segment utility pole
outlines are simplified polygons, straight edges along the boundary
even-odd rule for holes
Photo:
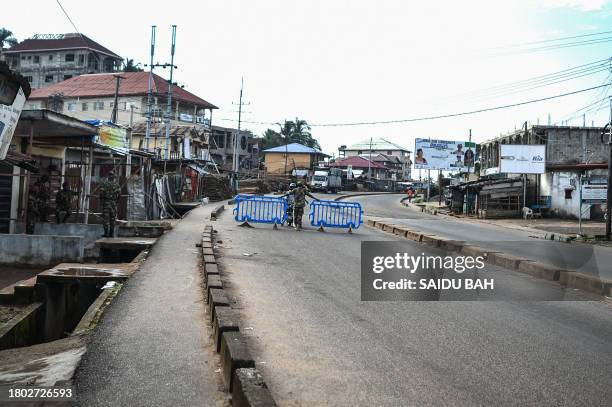
[[[237,174],[239,170],[239,152],[238,154],[239,139],[241,132],[241,120],[243,101],[242,103],[243,93],[243,87],[244,83],[243,81],[243,77],[241,77],[241,85],[239,98],[238,111],[238,130],[234,138],[233,149],[233,171]],[[285,172],[286,170],[286,163],[285,164]],[[286,156],[284,160],[286,161]]]
[[[120,85],[120,80],[126,78],[120,75],[112,75],[115,77],[116,81],[115,91],[114,96],[114,103],[112,112],[111,117],[111,122],[116,124],[117,122],[118,108],[118,97]]]
[[[172,105],[172,93],[173,79],[174,61],[176,38],[176,25],[172,25],[172,40],[171,51],[170,72],[170,76],[168,82],[167,108],[166,117],[166,129],[165,152],[165,159],[168,160],[169,158],[169,151],[170,133],[171,127]]]
[[[602,139],[608,146],[609,151],[608,162],[607,196],[606,203],[606,240],[609,241],[611,240],[612,225],[611,223],[612,219],[612,97],[610,97],[610,119],[609,123],[605,126],[602,132]],[[608,130],[608,139],[604,141],[604,137],[606,132],[606,127]]]
[[[145,144],[145,150],[149,153],[149,145],[151,134],[152,107],[152,100],[153,76],[154,56],[155,42],[156,30],[156,26],[151,26],[151,37],[149,73],[148,87],[147,100],[147,119],[146,123]]]
[[[372,149],[372,136],[370,139],[369,151],[368,170],[368,180],[371,181],[371,167]]]

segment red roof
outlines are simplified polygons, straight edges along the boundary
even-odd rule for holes
[[[354,168],[364,168],[387,169],[386,167],[373,161],[369,161],[368,159],[358,156],[353,156],[348,158],[340,160],[336,160],[331,166],[346,168],[350,165]]]
[[[43,88],[34,90],[30,96],[29,100],[46,99],[54,94],[61,93],[67,98],[83,98],[110,97],[114,96],[116,83],[115,75],[120,75],[124,78],[120,80],[119,96],[146,96],[148,92],[149,72],[118,72],[114,73],[91,74],[81,75]],[[197,105],[203,108],[217,109],[217,107],[203,99],[175,85],[172,89],[172,98],[183,102]],[[162,96],[167,95],[168,84],[166,79],[154,74],[153,89],[153,95]]]
[[[123,59],[115,53],[84,35],[74,34],[66,34],[48,38],[39,38],[35,35],[33,38],[27,39],[4,51],[5,54],[24,52],[37,52],[54,50],[79,49],[88,48],[115,58]]]

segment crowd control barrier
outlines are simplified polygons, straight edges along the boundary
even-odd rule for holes
[[[241,195],[237,195],[234,199],[236,206],[233,211],[236,222],[244,222],[276,224],[281,224],[286,221],[287,202],[284,198],[267,196]]]
[[[349,228],[349,230],[356,229],[363,223],[363,213],[361,205],[356,202],[350,202],[325,200],[313,201],[310,204],[310,211],[309,216],[312,226],[319,226],[319,230],[323,230],[323,227],[345,228]]]

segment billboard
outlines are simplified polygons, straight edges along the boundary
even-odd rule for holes
[[[605,203],[607,200],[607,179],[603,178],[592,178],[583,183],[581,187],[582,189],[582,197],[583,203],[595,204],[600,203]]]
[[[16,127],[24,105],[26,101],[26,96],[22,88],[18,84],[16,91],[8,78],[0,74],[0,160],[5,159]]]
[[[128,151],[128,143],[127,132],[125,129],[107,126],[99,127],[98,139],[98,143],[115,149],[121,150],[125,152]]]
[[[545,173],[545,158],[546,154],[545,145],[516,145],[502,144],[500,147],[500,172],[505,173],[528,174],[541,174]]]
[[[415,141],[415,152],[414,167],[417,169],[429,169],[453,171],[468,172],[474,172],[474,166],[476,158],[476,143],[461,141],[437,140],[431,139],[417,138]]]

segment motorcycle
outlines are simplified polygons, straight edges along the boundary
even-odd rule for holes
[[[293,224],[293,203],[291,202],[289,202],[287,206],[286,215],[287,215],[286,220],[287,226],[291,227]]]

